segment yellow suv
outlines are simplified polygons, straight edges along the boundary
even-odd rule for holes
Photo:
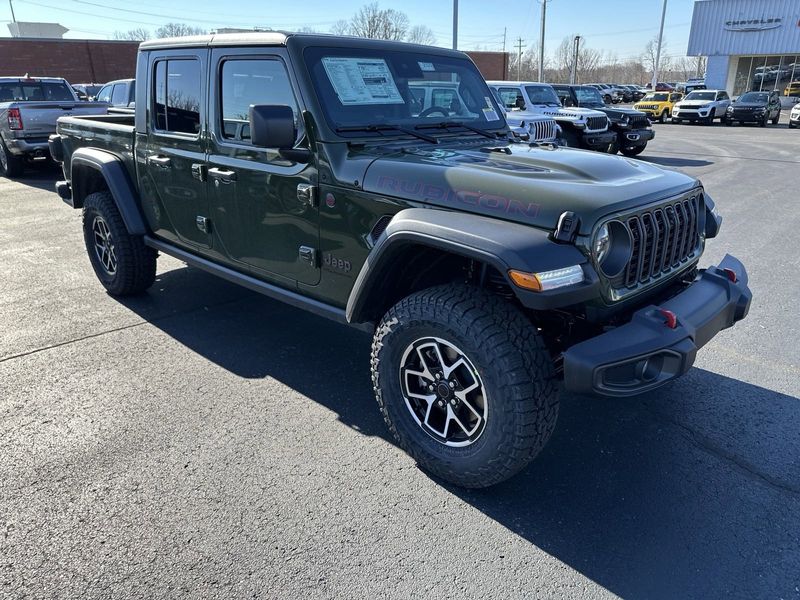
[[[789,96],[800,96],[800,80],[796,81],[789,83],[785,90],[784,95],[788,97]]]
[[[646,113],[651,120],[658,120],[663,124],[671,115],[674,104],[681,100],[683,94],[675,92],[650,92],[643,98],[633,106],[633,109]]]

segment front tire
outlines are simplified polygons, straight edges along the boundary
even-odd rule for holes
[[[580,148],[580,138],[576,132],[568,130],[562,131],[562,146],[570,148]]]
[[[0,138],[0,175],[10,178],[15,178],[20,176],[24,170],[24,163],[22,158],[11,154],[4,142]]]
[[[637,156],[642,153],[646,149],[646,145],[640,146],[629,148],[622,148],[621,151],[623,155],[630,157]]]
[[[553,432],[558,414],[558,393],[552,359],[535,327],[518,309],[509,303],[478,288],[464,285],[446,285],[427,289],[404,298],[388,311],[376,329],[372,347],[372,377],[376,398],[387,425],[400,446],[413,457],[422,468],[443,479],[462,487],[479,488],[494,485],[519,472],[540,452]]]
[[[84,200],[83,217],[84,239],[89,258],[96,275],[109,294],[116,296],[125,296],[140,293],[150,287],[155,280],[157,255],[156,251],[145,245],[142,236],[131,235],[127,229],[110,192],[103,191],[91,194]]]
[[[659,122],[662,124],[666,123],[668,116],[668,111],[666,108],[661,114],[659,118]]]
[[[771,121],[773,125],[778,125],[780,120],[780,114],[781,116],[780,110],[775,117]]]

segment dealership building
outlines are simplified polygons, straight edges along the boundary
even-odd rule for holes
[[[691,56],[707,56],[706,87],[713,89],[724,89],[734,96],[750,90],[778,90],[782,97],[788,92],[793,96],[800,95],[791,83],[800,81],[800,0],[696,0],[694,8],[687,54]]]

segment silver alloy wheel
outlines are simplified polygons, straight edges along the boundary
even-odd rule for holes
[[[424,337],[414,341],[405,349],[400,362],[400,379],[402,393],[407,407],[415,422],[435,440],[447,446],[464,447],[474,443],[483,433],[488,415],[488,398],[482,381],[477,370],[461,350],[451,343],[437,337]]]
[[[107,223],[102,216],[96,215],[93,220],[92,229],[94,239],[95,253],[103,268],[108,275],[112,276],[116,273],[117,267],[117,259],[113,239]]]

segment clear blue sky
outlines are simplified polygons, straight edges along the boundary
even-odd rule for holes
[[[113,0],[12,0],[17,20],[58,22],[71,30],[65,37],[109,39],[114,31],[143,27],[153,30],[166,22],[176,21],[211,29],[223,26],[251,27],[256,25],[282,29],[309,27],[325,33],[336,20],[348,18],[368,0],[242,0],[223,2],[216,0],[186,0],[121,2]],[[616,53],[621,60],[639,55],[649,39],[657,34],[662,0],[549,0],[546,39],[550,52],[566,35],[583,34],[588,46]],[[520,36],[526,46],[536,44],[539,37],[540,0],[459,0],[459,49],[501,50],[506,29],[506,49],[510,51]],[[437,35],[439,45],[451,45],[452,0],[383,0],[379,6],[405,11],[412,24],[425,24]],[[669,0],[665,29],[666,55],[677,56],[685,55],[694,0]],[[9,36],[6,24],[12,19],[8,0],[0,0],[0,35]]]

